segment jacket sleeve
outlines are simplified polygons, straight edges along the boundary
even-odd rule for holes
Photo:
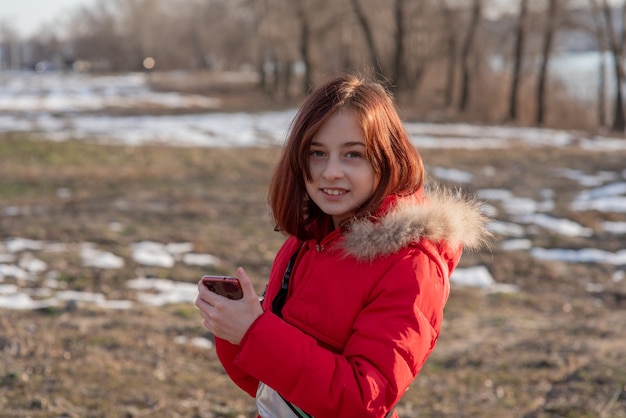
[[[239,346],[222,339],[215,337],[215,344],[217,355],[225,370],[234,383],[246,392],[253,397],[256,395],[259,381],[244,371],[234,364],[235,360],[239,353]]]
[[[237,367],[281,393],[285,398],[315,417],[384,417],[405,392],[421,368],[434,347],[440,328],[443,308],[449,287],[448,278],[438,263],[423,252],[414,249],[406,253],[392,266],[374,287],[366,304],[354,322],[353,332],[341,353],[335,353],[319,345],[315,339],[270,312],[264,312],[248,331],[240,345],[241,350],[234,363]]]
[[[233,381],[238,386],[251,396],[256,396],[259,380],[255,378],[235,364],[235,362],[240,351],[240,346],[232,344],[225,340],[215,337],[215,341],[216,353],[226,372]],[[281,248],[277,254],[273,264],[272,271],[269,277],[277,277],[275,271],[281,271],[286,263],[286,259],[294,250],[299,245],[297,240],[291,237]],[[271,297],[264,302],[264,309],[269,309]]]

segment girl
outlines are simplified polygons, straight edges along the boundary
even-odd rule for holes
[[[449,294],[449,277],[461,257],[462,248],[478,249],[488,235],[477,204],[441,190],[424,194],[424,169],[420,155],[410,142],[392,100],[383,86],[344,74],[317,88],[306,100],[296,116],[270,187],[269,200],[277,228],[288,236],[275,259],[261,305],[250,280],[242,267],[236,273],[245,293],[242,300],[230,300],[209,291],[200,283],[197,303],[205,328],[215,335],[217,353],[227,373],[237,385],[256,398],[260,417],[374,417],[397,416],[394,407],[431,354],[440,332],[443,310]]]

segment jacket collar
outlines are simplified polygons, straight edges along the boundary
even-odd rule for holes
[[[341,245],[345,253],[361,260],[371,260],[377,257],[391,254],[409,245],[424,239],[437,243],[444,242],[454,247],[461,246],[466,249],[475,250],[481,247],[491,235],[486,228],[487,219],[480,210],[480,203],[458,191],[438,187],[425,191],[420,190],[411,196],[401,197],[394,195],[387,198],[374,216],[353,221],[346,230]]]

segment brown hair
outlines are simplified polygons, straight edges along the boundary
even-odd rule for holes
[[[355,215],[360,216],[375,212],[385,198],[391,194],[405,195],[413,193],[421,187],[424,179],[424,169],[421,156],[409,140],[390,94],[378,83],[368,81],[353,75],[345,74],[330,80],[313,91],[301,106],[293,122],[282,154],[274,173],[269,192],[269,201],[277,229],[303,240],[312,237],[307,227],[316,220],[325,225],[332,224],[329,216],[325,214],[310,200],[306,191],[305,180],[310,180],[309,155],[312,140],[322,126],[333,114],[347,107],[354,111],[363,130],[366,144],[366,156],[372,165],[379,181],[371,197],[366,201]]]

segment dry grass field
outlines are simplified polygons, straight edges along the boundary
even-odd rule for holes
[[[261,292],[274,254],[284,238],[273,230],[264,196],[277,152],[276,148],[216,149],[103,146],[76,141],[48,142],[15,134],[0,136],[0,208],[20,207],[19,214],[0,217],[0,242],[13,237],[70,243],[91,242],[126,259],[125,267],[116,271],[83,267],[77,257],[62,253],[38,254],[70,289],[99,292],[111,299],[133,299],[124,282],[141,275],[196,283],[204,269],[178,263],[172,268],[139,266],[130,259],[129,244],[144,240],[193,243],[195,251],[214,254],[222,260],[221,272],[232,272],[237,265],[245,266]],[[488,293],[483,290],[453,286],[438,347],[398,407],[402,417],[518,417],[531,418],[626,417],[626,280],[613,281],[614,265],[537,261],[525,251],[501,251],[496,240],[487,251],[465,255],[460,266],[486,265],[497,282],[518,285],[517,293]],[[209,338],[192,304],[175,304],[157,307],[136,305],[130,310],[101,309],[89,304],[37,310],[0,310],[0,417],[255,417],[255,402],[236,388],[223,372],[213,350],[175,342],[178,336]],[[464,188],[470,193],[483,188],[507,188],[519,196],[540,199],[542,189],[555,190],[555,216],[571,219],[595,231],[592,237],[566,237],[540,230],[530,238],[535,246],[570,248],[593,247],[613,251],[626,247],[625,235],[605,234],[598,225],[601,220],[619,220],[615,214],[570,211],[568,204],[582,186],[569,179],[552,175],[554,168],[571,168],[591,174],[603,171],[623,172],[626,153],[586,152],[576,148],[531,148],[522,146],[497,150],[424,150],[426,165],[454,168],[474,173],[474,181]],[[19,283],[8,277],[4,282],[35,288],[42,284],[44,277],[38,282]],[[601,285],[601,290],[590,291],[589,283]],[[123,226],[111,230],[111,221]]]

